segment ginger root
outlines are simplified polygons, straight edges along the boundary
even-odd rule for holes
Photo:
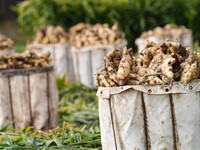
[[[70,28],[70,35],[72,38],[72,44],[77,48],[86,47],[84,46],[103,44],[103,45],[112,44],[116,45],[121,43],[124,39],[125,37],[123,33],[119,31],[118,26],[119,25],[115,24],[111,27],[108,26],[108,24],[100,24],[90,25],[82,23],[80,23]]]
[[[178,43],[171,42],[167,40],[164,43],[158,44],[148,41],[146,45],[144,50],[140,53],[142,57],[138,59],[134,58],[132,53],[132,49],[127,50],[125,47],[123,55],[122,57],[120,52],[115,50],[115,49],[108,54],[105,59],[104,75],[103,81],[99,78],[98,79],[98,86],[106,86],[113,87],[119,85],[119,86],[128,85],[139,85],[143,84],[148,85],[156,85],[169,84],[171,89],[172,81],[180,81],[184,83],[187,83],[193,80],[200,78],[200,53],[193,52],[193,51],[183,46]],[[113,58],[116,57],[116,59]]]
[[[121,57],[122,59],[122,54],[120,50],[115,48],[110,52],[108,53],[107,58],[111,61],[112,61],[115,68],[116,69],[118,69],[120,63]]]
[[[69,37],[67,33],[66,33],[62,27],[58,26],[44,26],[40,28],[31,42],[31,44],[50,44],[61,43],[65,43],[69,41]]]
[[[200,69],[199,69],[198,65],[198,61],[195,61],[195,62],[190,65],[191,64],[188,64],[184,63],[180,65],[182,66],[180,67],[185,68],[182,73],[181,76],[180,82],[181,81],[185,83],[187,83],[194,79],[197,79],[198,78]]]
[[[140,52],[138,53],[142,55],[141,61],[142,61],[144,66],[145,64],[148,68],[148,66],[150,63],[150,62],[156,54],[156,52],[159,48],[159,46],[152,42],[148,41],[147,40],[146,48]]]
[[[34,53],[29,51],[27,51],[23,53],[17,53],[10,55],[5,55],[0,57],[0,70],[15,69],[24,69],[37,68],[48,67],[50,62],[49,55],[50,57],[50,52],[47,52],[40,56],[38,56]]]
[[[6,49],[10,49],[14,47],[13,46],[14,42],[9,38],[5,36],[2,34],[0,34],[0,50]]]
[[[118,84],[121,86],[125,84],[129,75],[131,71],[132,61],[132,57],[130,53],[131,53],[132,49],[127,50],[127,48],[124,49],[124,54],[120,62],[118,72],[117,70],[117,74]]]
[[[190,33],[190,30],[188,29],[184,26],[177,27],[171,24],[168,24],[163,27],[157,26],[159,27],[157,27],[152,30],[146,31],[148,32],[143,32],[140,37],[141,38],[149,38],[151,36],[166,35],[171,36],[175,35],[179,36],[186,33]]]

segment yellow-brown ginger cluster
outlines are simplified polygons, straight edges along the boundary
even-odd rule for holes
[[[38,56],[34,53],[29,51],[27,51],[23,53],[17,53],[9,55],[5,55],[0,57],[0,70],[18,69],[22,69],[39,68],[48,67],[50,62],[50,57],[49,59],[50,54],[51,53],[47,52],[42,55]]]
[[[143,84],[152,85],[167,84],[171,81],[180,81],[184,83],[188,83],[192,80],[199,78],[200,70],[200,54],[193,51],[188,48],[184,47],[178,43],[174,43],[170,41],[166,40],[163,44],[157,44],[153,42],[148,41],[146,45],[144,50],[139,53],[142,57],[137,60],[133,55],[133,49],[124,49],[123,56],[119,49],[113,49],[105,58],[105,65],[102,73],[97,74],[97,86],[108,87],[113,87],[127,85],[138,85]]]
[[[145,32],[144,31],[140,37],[141,38],[147,38],[151,36],[157,36],[161,35],[172,36],[176,35],[177,36],[183,35],[181,34],[192,32],[184,26],[176,27],[174,25],[168,24],[163,27],[156,27],[155,29]]]
[[[62,27],[58,26],[54,27],[55,26],[44,26],[40,28],[31,42],[31,44],[48,44],[65,43],[69,41],[69,39],[68,34],[66,33]]]
[[[91,45],[96,45],[101,44],[105,45],[110,44],[114,44],[116,45],[121,43],[124,39],[124,35],[123,33],[119,31],[118,26],[119,25],[115,24],[110,28],[108,24],[100,24],[90,25],[82,23],[80,23],[70,29],[70,34],[73,38],[72,40],[75,47],[79,48]]]
[[[9,49],[13,48],[13,46],[14,42],[9,38],[5,36],[2,34],[0,34],[0,50]]]

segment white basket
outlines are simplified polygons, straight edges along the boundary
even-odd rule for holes
[[[143,85],[134,86],[112,87],[113,88],[105,87],[99,87],[97,94],[99,98],[99,110],[101,133],[101,139],[103,150],[151,150],[174,150],[172,149],[181,150],[198,150],[200,147],[200,117],[199,119],[200,113],[200,80],[197,80],[185,85],[179,82],[174,82],[172,89],[167,86],[141,86]]]
[[[46,44],[48,45],[42,44],[31,44],[27,46],[27,49],[40,55],[48,51],[51,53],[50,57],[52,60],[52,65],[54,65],[55,71],[57,77],[63,77],[67,72],[67,81],[71,80],[71,79],[75,78],[74,70],[73,67],[73,63],[71,51],[70,49],[71,47],[69,43],[64,43],[66,44]]]
[[[0,56],[7,55],[9,55],[15,53],[15,51],[12,47],[11,49],[0,49]]]
[[[89,87],[95,87],[96,85],[96,74],[102,70],[104,63],[104,58],[107,54],[109,52],[114,48],[118,48],[122,50],[124,49],[124,48],[127,44],[126,40],[124,40],[121,44],[117,45],[97,45],[84,47],[79,49],[73,46],[72,45],[71,52],[72,50],[73,61],[76,78],[79,81],[85,85]]]
[[[163,35],[151,36],[147,38],[137,38],[135,42],[136,46],[137,44],[138,50],[138,51],[142,51],[145,47],[145,45],[147,42],[147,40],[149,40],[159,44],[163,43],[167,39],[173,42],[177,42],[183,45],[184,46],[188,47],[192,49],[193,47],[193,43],[192,32],[190,31],[191,32],[181,34],[180,36],[174,35],[173,36],[167,35]]]
[[[14,120],[12,127],[17,128],[24,128],[28,124],[36,129],[55,128],[58,124],[58,94],[57,87],[53,70],[53,67],[46,67],[48,68],[32,69],[11,70],[5,71],[0,71],[0,87],[1,85],[0,92],[0,128],[1,128],[8,123]]]

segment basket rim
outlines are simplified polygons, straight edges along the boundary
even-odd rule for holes
[[[54,70],[54,67],[52,66],[47,66],[49,67],[38,68],[22,69],[16,69],[4,70],[0,71],[0,76],[6,76],[4,77],[11,76],[24,75],[28,75],[33,74],[45,72],[52,71]]]
[[[104,44],[106,45],[102,44],[98,44],[90,45],[79,48],[78,48],[73,45],[71,47],[71,51],[74,53],[88,52],[89,51],[103,49],[110,49],[123,47],[124,48],[127,44],[127,40],[124,38],[121,43],[117,44]]]
[[[129,85],[117,87],[98,87],[97,96],[100,98],[110,98],[111,95],[114,95],[119,94],[126,91],[130,89],[140,92],[143,92],[149,94],[161,95],[164,94],[185,94],[193,92],[200,92],[200,79],[195,79],[197,80],[192,80],[192,81],[186,84],[179,81],[177,81],[173,82],[171,89],[169,85]]]

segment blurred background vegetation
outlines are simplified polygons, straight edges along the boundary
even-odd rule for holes
[[[133,0],[100,0],[96,1],[92,0],[27,0],[20,3],[15,7],[13,7],[13,10],[18,13],[19,17],[18,16],[17,21],[20,26],[22,30],[26,35],[31,36],[43,25],[53,24],[54,25],[60,25],[67,30],[72,26],[80,22],[91,23],[89,24],[102,23],[107,23],[110,25],[117,23],[122,31],[124,31],[127,39],[128,39],[129,45],[135,48],[134,42],[136,38],[140,36],[141,32],[151,29],[155,28],[157,26],[163,26],[169,23],[177,25],[184,25],[188,28],[192,29],[195,42],[200,40],[200,0]]]

